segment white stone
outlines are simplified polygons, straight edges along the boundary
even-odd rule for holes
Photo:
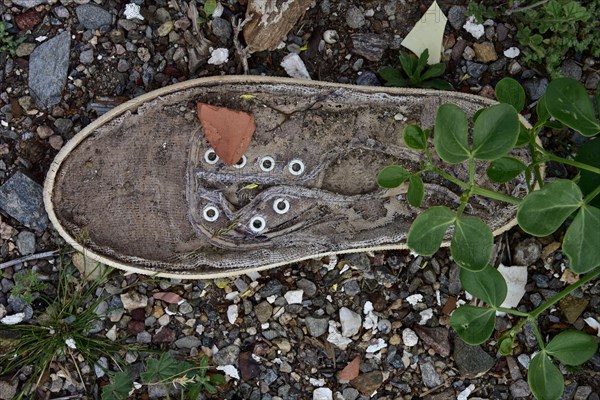
[[[419,294],[413,294],[415,295],[408,296],[406,299],[407,302],[413,306],[423,301],[423,295]]]
[[[309,377],[309,382],[312,386],[317,387],[323,387],[325,384],[325,380],[321,378],[322,379],[316,379],[311,377],[310,379]]]
[[[340,334],[337,329],[335,321],[329,321],[329,333],[327,339],[327,341],[335,345],[342,350],[346,350],[347,346],[353,341],[345,337]]]
[[[367,353],[374,353],[388,346],[384,339],[378,338],[375,343],[369,345],[366,350]]]
[[[100,357],[96,363],[94,363],[94,370],[97,377],[97,378],[101,378],[106,375],[105,371],[108,370],[108,363],[106,358],[104,357]]]
[[[213,18],[221,17],[224,11],[224,9],[223,5],[219,2],[218,2],[216,7],[211,16]]]
[[[463,26],[464,29],[468,32],[476,39],[478,39],[482,37],[485,33],[485,29],[483,24],[478,24],[475,22],[475,18],[474,16],[470,16]]]
[[[24,319],[25,317],[25,313],[21,312],[22,313],[18,313],[11,315],[6,316],[0,320],[1,323],[7,325],[13,325],[21,323]]]
[[[74,339],[72,338],[68,338],[65,340],[65,344],[71,349],[77,349],[76,343]]]
[[[216,65],[220,65],[226,63],[228,60],[229,54],[229,50],[225,48],[218,48],[216,49],[212,49],[211,52],[211,56],[208,61],[208,64]]]
[[[236,305],[230,305],[227,310],[227,317],[230,324],[235,324],[236,320],[238,317],[238,306]]]
[[[520,55],[520,50],[516,47],[511,47],[505,50],[504,50],[503,54],[508,58],[513,59]]]
[[[311,80],[311,78],[306,67],[304,63],[297,53],[291,53],[285,56],[280,64],[285,70],[288,75],[293,78]]]
[[[146,307],[148,303],[148,299],[147,296],[141,294],[136,291],[131,291],[120,295],[120,298],[123,304],[123,308],[127,310],[133,310]]]
[[[295,290],[289,291],[284,294],[284,296],[288,304],[300,304],[302,303],[303,293],[304,293],[302,289],[298,289],[300,290]]]
[[[433,317],[433,310],[430,308],[427,309],[420,312],[421,320],[417,323],[420,325],[425,325],[425,323]]]
[[[498,270],[502,275],[506,282],[508,290],[506,298],[500,307],[513,308],[517,306],[525,293],[525,286],[527,283],[527,267],[513,266],[509,267],[499,264]]]
[[[107,332],[105,337],[114,342],[117,338],[117,326],[115,325],[113,325]]]
[[[223,366],[217,366],[216,369],[224,372],[226,376],[228,376],[237,380],[240,380],[239,373],[236,367],[232,365],[225,365]]]
[[[518,362],[526,369],[528,369],[529,365],[531,360],[529,355],[522,353],[517,358]]]
[[[592,328],[597,330],[597,336],[599,336],[600,338],[600,322],[598,322],[595,318],[591,317],[587,317],[589,318],[585,318],[584,320],[588,326],[589,326]]]
[[[140,13],[140,6],[134,3],[130,3],[125,6],[124,15],[127,20],[137,19],[142,20],[144,20],[144,18]]]
[[[363,323],[363,327],[366,329],[372,329],[377,327],[378,321],[378,316],[374,314],[374,310],[372,302],[368,301],[364,304],[363,310],[364,315],[365,313],[365,319]]]
[[[338,42],[339,36],[336,30],[326,30],[323,34],[323,40],[328,44],[334,44]]]
[[[458,394],[457,399],[458,400],[467,400],[469,396],[475,388],[475,384],[471,384],[464,390]]]
[[[313,391],[313,400],[333,400],[333,394],[330,388],[318,388]]]
[[[408,328],[407,328],[403,330],[402,334],[402,338],[404,345],[408,347],[412,347],[416,345],[418,343],[419,339],[417,335],[412,329]]]
[[[346,337],[350,337],[355,335],[359,332],[362,323],[362,319],[360,315],[349,309],[345,307],[339,309],[339,314],[341,326],[341,332],[342,336]]]

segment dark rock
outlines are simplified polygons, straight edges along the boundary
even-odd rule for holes
[[[352,297],[361,292],[360,287],[360,286],[356,279],[352,279],[344,284],[343,287],[344,291],[348,296]]]
[[[518,243],[514,248],[513,253],[513,261],[515,265],[524,266],[529,266],[536,262],[539,258],[541,254],[542,246],[535,238],[528,238]]]
[[[275,295],[280,295],[283,289],[283,285],[277,280],[275,279],[271,279],[266,285],[261,288],[259,292],[261,296],[261,297],[266,298]]]
[[[0,399],[11,399],[15,398],[17,392],[17,388],[19,383],[18,379],[13,379],[11,380],[0,380]]]
[[[221,366],[226,365],[237,365],[238,361],[238,358],[240,354],[240,348],[235,345],[230,345],[221,349],[215,354],[213,356],[213,360],[216,364]]]
[[[61,94],[67,78],[70,43],[70,33],[65,31],[37,47],[32,53],[29,60],[29,86],[32,96],[38,105],[42,107],[48,107],[57,104],[61,101]]]
[[[257,318],[260,323],[264,323],[268,321],[272,314],[273,308],[268,302],[264,301],[255,306],[254,310]]]
[[[467,67],[467,72],[472,78],[479,79],[488,68],[488,66],[484,64],[476,63],[471,61],[467,61],[466,65]]]
[[[73,122],[70,119],[66,118],[58,118],[54,123],[54,125],[58,132],[62,135],[68,135],[73,126]]]
[[[498,41],[501,42],[507,39],[509,31],[509,29],[503,24],[499,23],[496,27],[496,36]]]
[[[216,17],[212,21],[212,31],[214,35],[218,37],[221,44],[226,45],[231,39],[233,31],[231,24],[225,19]]]
[[[94,53],[93,49],[89,49],[81,52],[79,58],[80,63],[87,65],[91,64],[94,60]]]
[[[318,337],[326,333],[328,329],[329,323],[329,318],[322,318],[306,317],[305,321],[309,335],[314,337]]]
[[[576,391],[574,395],[574,400],[585,400],[589,397],[593,390],[591,386],[579,386]]]
[[[258,377],[260,373],[260,365],[252,356],[252,352],[248,351],[249,352],[243,352],[239,354],[239,367],[241,375],[242,380],[247,381],[254,379]]]
[[[22,255],[29,255],[35,253],[36,240],[35,236],[32,232],[26,231],[21,231],[17,237],[16,244],[19,251]]]
[[[439,373],[436,371],[434,366],[431,362],[421,363],[420,366],[422,380],[426,387],[431,388],[441,385],[443,382],[443,380]]]
[[[128,323],[127,327],[127,331],[131,334],[136,335],[140,333],[145,330],[145,325],[143,321],[138,321],[132,320]]]
[[[578,386],[579,385],[575,382],[568,384],[565,385],[564,391],[560,399],[561,400],[572,400],[574,396],[576,390]]]
[[[369,397],[380,387],[383,382],[383,375],[381,371],[374,371],[370,372],[361,374],[350,382],[352,386],[365,396]]]
[[[42,187],[38,184],[20,172],[16,172],[4,185],[0,186],[0,208],[25,226],[35,230],[45,230],[48,224],[48,218],[45,211],[43,203]]]
[[[363,57],[370,61],[379,61],[383,55],[388,46],[388,41],[385,36],[371,33],[357,33],[351,35],[352,51],[353,53]]]
[[[12,0],[12,4],[20,6],[26,8],[31,8],[41,4],[45,4],[48,3],[48,0]]]
[[[520,379],[511,384],[510,388],[510,392],[514,399],[515,398],[528,397],[531,393],[529,386],[526,381],[522,380],[524,379]]]
[[[176,347],[182,349],[189,349],[198,347],[201,345],[202,341],[198,338],[194,336],[186,336],[182,338],[181,338],[176,341],[175,342]]]
[[[110,12],[101,7],[94,4],[87,3],[89,4],[83,4],[79,6],[75,9],[79,22],[87,29],[94,30],[98,29],[103,26],[112,25],[112,16]]]
[[[15,16],[14,19],[16,24],[20,30],[29,30],[33,28],[37,25],[42,21],[42,15],[37,10],[33,9],[29,9],[23,13]]]
[[[462,56],[462,55],[466,48],[468,43],[464,40],[463,39],[459,39],[453,47],[452,50],[451,55],[451,59],[456,62],[460,60]]]
[[[562,74],[567,77],[574,79],[578,81],[582,79],[582,68],[576,61],[572,59],[568,59],[563,62],[560,69]]]
[[[454,351],[453,356],[457,366],[462,374],[470,376],[476,376],[477,374],[486,372],[494,365],[495,360],[479,346],[472,346],[465,343],[459,338],[457,337],[454,343]]]
[[[298,288],[303,290],[306,297],[313,297],[317,292],[317,288],[316,284],[311,281],[304,278],[302,278],[296,284]]]
[[[171,329],[167,327],[163,327],[157,332],[156,332],[152,338],[152,343],[160,344],[161,343],[171,343],[175,341],[176,337],[175,332]]]
[[[460,30],[466,21],[466,17],[467,7],[455,5],[449,8],[448,15],[448,21],[455,30]]]
[[[375,73],[370,71],[365,71],[356,78],[356,85],[373,86],[381,86],[381,82]]]
[[[437,353],[443,357],[446,357],[450,355],[450,346],[448,336],[448,329],[441,327],[431,328],[418,325],[415,325],[414,329],[417,334],[421,340],[427,344]]]
[[[528,96],[533,100],[537,100],[542,97],[545,92],[546,88],[548,84],[548,79],[544,78],[540,79],[530,79],[523,83],[524,88]]]

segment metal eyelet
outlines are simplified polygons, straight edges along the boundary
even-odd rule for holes
[[[239,169],[243,168],[246,164],[247,163],[247,159],[245,155],[242,155],[242,157],[237,163],[233,165],[235,168]]]
[[[207,150],[204,155],[204,160],[209,164],[216,164],[219,160],[219,158],[214,149],[211,148]]]
[[[269,156],[265,156],[260,159],[259,162],[260,169],[265,172],[268,172],[273,170],[275,166],[275,162],[273,158]]]
[[[205,206],[203,210],[203,216],[205,220],[209,222],[213,222],[217,220],[219,217],[219,211],[216,207],[212,206]]]
[[[273,209],[276,213],[280,214],[284,214],[288,212],[290,208],[290,205],[288,200],[283,198],[279,198],[274,201],[273,205]]]
[[[253,233],[258,233],[262,231],[266,228],[266,220],[261,216],[255,216],[250,220],[249,225],[249,227]]]
[[[290,161],[288,168],[290,174],[297,176],[302,174],[303,173],[305,168],[304,164],[301,160],[297,159],[293,159],[295,160]]]

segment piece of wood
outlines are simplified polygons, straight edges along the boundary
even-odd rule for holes
[[[250,114],[240,111],[234,110],[224,107],[213,106],[203,103],[198,103],[197,108],[198,116],[204,130],[204,134],[211,146],[222,161],[228,165],[232,165],[238,162],[246,151],[249,145],[256,128],[254,117]]]

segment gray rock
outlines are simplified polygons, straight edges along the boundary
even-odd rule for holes
[[[352,388],[347,388],[343,390],[342,395],[344,400],[356,400],[358,397],[360,393],[356,389]]]
[[[27,305],[24,300],[21,296],[15,296],[11,295],[8,299],[8,303],[13,313],[19,313],[24,312],[24,311],[27,306]]]
[[[503,24],[499,23],[496,27],[496,36],[498,41],[501,42],[507,39],[509,31],[509,29]]]
[[[369,258],[366,253],[351,253],[344,256],[344,259],[353,267],[360,271],[365,272],[370,271],[371,267]]]
[[[382,57],[389,44],[389,43],[386,37],[382,35],[370,33],[357,33],[351,35],[352,51],[353,53],[365,58],[370,61],[379,61]]]
[[[45,4],[48,3],[48,0],[12,0],[12,4],[20,6],[26,8],[31,8],[41,4]]]
[[[61,94],[67,78],[70,44],[71,39],[69,31],[65,31],[51,39],[40,45],[32,52],[29,62],[29,86],[31,94],[38,105],[42,107],[49,107],[59,103],[61,100]]]
[[[542,245],[534,238],[527,238],[516,245],[513,251],[513,261],[515,265],[524,266],[529,266],[536,262],[540,257],[542,249]]]
[[[350,337],[358,333],[361,327],[362,323],[362,319],[360,315],[351,310],[346,307],[342,307],[339,311],[339,314],[341,326],[341,334],[345,337]]]
[[[306,317],[305,321],[309,335],[314,337],[318,337],[326,333],[328,329],[329,318],[324,318]]]
[[[487,371],[494,365],[495,360],[479,346],[472,346],[465,343],[459,338],[457,337],[454,343],[454,352],[453,354],[455,362],[462,374],[473,376]]]
[[[18,379],[14,379],[9,381],[4,380],[0,380],[0,399],[7,399],[5,400],[13,399],[16,395],[17,388],[18,386]]]
[[[455,30],[460,30],[466,21],[466,16],[467,8],[463,6],[454,5],[449,9],[448,14],[448,21]]]
[[[352,29],[356,29],[360,28],[365,25],[365,17],[363,13],[360,9],[355,6],[350,6],[346,14],[346,22],[348,26]]]
[[[85,64],[83,65],[88,65],[92,63],[94,59],[94,53],[93,49],[89,49],[81,52],[79,58],[80,63]]]
[[[344,284],[343,289],[344,287],[344,291],[348,296],[352,297],[361,292],[360,286],[357,280],[353,279]]]
[[[515,398],[528,397],[531,393],[529,386],[525,380],[521,379],[518,380],[511,384],[510,389],[511,395]]]
[[[443,384],[443,380],[439,373],[435,369],[434,365],[431,362],[427,362],[420,365],[422,380],[425,385],[429,388],[432,388],[437,386]]]
[[[574,400],[585,400],[589,397],[593,390],[591,386],[579,386],[576,391],[574,395]]]
[[[548,85],[548,79],[544,78],[540,79],[531,79],[523,83],[524,88],[528,96],[533,100],[537,100],[542,97]]]
[[[215,354],[213,356],[213,360],[216,364],[221,366],[226,365],[237,365],[240,351],[239,347],[235,345],[230,345],[221,349]]]
[[[582,79],[582,68],[574,59],[569,59],[562,63],[561,67],[561,71],[564,76],[574,79],[578,81]]]
[[[267,322],[271,316],[272,314],[273,308],[268,302],[264,301],[255,306],[255,313],[258,320],[261,324]]]
[[[212,30],[214,35],[218,37],[221,44],[226,45],[230,40],[232,36],[233,30],[231,25],[226,19],[220,18],[213,18],[212,23]]]
[[[103,26],[110,25],[112,24],[112,16],[110,12],[101,7],[94,4],[89,3],[87,4],[83,4],[79,6],[75,9],[79,22],[87,29],[94,30],[98,29]]]
[[[576,389],[578,385],[576,382],[572,382],[574,383],[566,384],[565,387],[564,391],[560,399],[563,400],[572,400],[574,396]]]
[[[371,86],[381,86],[381,83],[379,79],[376,74],[370,71],[365,71],[359,75],[356,81],[357,86],[358,85]]]
[[[16,244],[19,251],[22,255],[29,255],[35,253],[36,240],[35,236],[32,232],[26,231],[21,231],[17,237]]]
[[[317,288],[316,284],[309,280],[304,278],[301,278],[297,283],[297,285],[298,289],[302,289],[303,290],[306,297],[310,297],[314,296],[317,292]]]
[[[200,339],[194,336],[186,336],[175,341],[175,346],[176,344],[177,348],[183,349],[187,349],[196,348],[200,346],[202,342]]]
[[[260,289],[259,294],[264,298],[275,295],[281,294],[282,290],[283,290],[283,286],[278,280],[274,279],[273,279]]]
[[[487,65],[469,61],[468,60],[466,64],[467,66],[467,72],[472,78],[479,79],[488,68],[488,66]]]
[[[124,309],[129,310],[133,310],[147,307],[148,301],[148,297],[134,290],[128,292],[120,295],[121,302],[122,302]]]
[[[73,127],[73,123],[70,119],[66,118],[58,118],[54,123],[54,125],[58,132],[62,135],[68,135]]]
[[[117,64],[117,71],[122,73],[128,71],[130,67],[130,63],[125,59],[120,59]]]
[[[7,181],[0,188],[0,208],[25,226],[35,230],[45,230],[48,224],[48,218],[45,211],[43,203],[42,187],[19,171]]]
[[[142,344],[146,344],[151,343],[152,339],[152,337],[150,333],[146,331],[141,331],[143,332],[138,333],[136,339],[138,343]]]

